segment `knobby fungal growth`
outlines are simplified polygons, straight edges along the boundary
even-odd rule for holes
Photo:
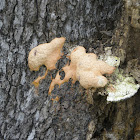
[[[60,59],[63,54],[62,54],[61,50],[64,44],[65,40],[65,38],[63,37],[59,38],[57,38],[53,39],[50,43],[41,44],[31,50],[29,54],[28,60],[28,64],[31,71],[38,71],[40,67],[40,66],[45,65],[47,69],[44,75],[45,76],[39,76],[36,80],[35,79],[33,83],[36,88],[38,88],[39,84],[39,81],[43,79],[45,79],[45,78],[49,69],[50,70],[56,69],[55,65],[58,60]]]
[[[97,59],[97,56],[93,53],[86,53],[85,47],[79,46],[73,50],[70,56],[70,58],[71,62],[69,66],[68,63],[66,66],[62,68],[64,71],[65,72],[65,76],[63,80],[60,79],[59,71],[58,74],[57,72],[56,78],[52,80],[49,90],[49,94],[51,94],[52,90],[53,90],[55,85],[58,84],[59,86],[65,82],[68,82],[71,77],[72,81],[73,85],[76,81],[79,81],[81,85],[82,86],[86,89],[94,87],[95,88],[103,87],[107,84],[107,80],[106,77],[102,76],[105,74],[112,74],[115,69],[115,67],[111,66],[106,63],[102,61]]]
[[[106,55],[106,62],[97,59],[97,56],[93,53],[86,53],[86,51],[84,47],[80,46],[77,46],[71,53],[69,57],[70,61],[71,60],[70,64],[68,64],[61,69],[65,72],[65,76],[63,80],[61,80],[59,73],[61,71],[58,71],[56,76],[54,80],[53,78],[49,89],[49,95],[50,95],[55,85],[59,85],[59,86],[64,83],[69,81],[70,77],[72,80],[72,84],[73,84],[77,81],[79,81],[80,85],[86,89],[92,88],[93,87],[96,91],[96,88],[104,87],[107,83],[108,81],[104,74],[111,74],[114,72],[115,68],[114,66],[118,66],[120,62],[120,61],[117,57],[111,56]],[[61,51],[65,41],[65,40],[64,36],[60,38],[56,38],[54,39],[49,43],[42,44],[32,49],[29,54],[28,60],[28,64],[31,71],[38,71],[40,67],[40,66],[45,65],[47,69],[44,75],[43,76],[39,76],[36,80],[33,81],[34,87],[38,88],[40,80],[45,79],[45,78],[49,69],[50,70],[56,69],[55,65],[59,59],[60,59],[63,54]],[[124,77],[122,76],[117,76],[122,74],[118,73],[118,69],[116,69],[114,76],[116,76],[117,81],[114,84],[114,86],[109,85],[105,90],[108,92],[107,101],[117,101],[128,98],[134,95],[137,91],[140,86],[140,85],[136,84],[135,83],[132,77],[128,77],[123,80],[118,77]],[[57,97],[52,101],[59,101],[59,97]],[[126,87],[128,88],[123,88]]]

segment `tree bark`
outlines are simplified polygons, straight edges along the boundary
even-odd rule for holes
[[[45,67],[41,67],[39,72],[31,72],[28,67],[28,63],[27,59],[30,50],[37,45],[51,41],[53,38],[63,36],[67,38],[63,50],[66,55],[70,47],[81,45],[85,47],[88,52],[95,50],[99,53],[104,53],[103,48],[111,46],[116,51],[122,48],[127,52],[126,57],[121,67],[132,73],[136,80],[140,83],[140,79],[138,70],[139,66],[139,61],[136,66],[130,68],[130,64],[134,63],[134,59],[140,61],[139,50],[139,38],[140,34],[139,21],[139,17],[137,23],[133,23],[134,17],[133,13],[130,9],[136,8],[140,11],[138,0],[130,1],[131,5],[126,5],[128,1],[116,0],[108,1],[110,0],[8,0],[0,0],[0,32],[1,76],[0,103],[0,139],[9,140],[20,140],[24,139],[31,140],[97,140],[106,140],[110,139],[115,140],[136,140],[140,139],[140,121],[139,117],[140,113],[140,96],[138,93],[132,98],[116,103],[107,104],[106,97],[101,96],[96,93],[93,96],[93,103],[92,105],[87,102],[85,96],[85,90],[80,86],[78,82],[72,86],[70,81],[64,84],[59,88],[56,86],[53,92],[53,95],[59,95],[61,101],[53,103],[48,95],[48,91],[51,80],[51,74],[53,78],[58,70],[50,71],[45,80],[42,81],[39,88],[39,95],[36,95],[34,87],[31,83],[36,77],[45,73]],[[64,57],[57,62],[57,69],[61,69],[68,61],[66,57]]]

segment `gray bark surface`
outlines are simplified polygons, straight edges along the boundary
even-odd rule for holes
[[[127,21],[130,23],[128,16],[125,16],[126,10],[123,1],[119,0],[36,0],[0,0],[0,71],[1,75],[0,104],[0,139],[9,140],[70,140],[106,140],[110,139],[115,140],[128,140],[137,139],[140,134],[140,121],[139,117],[140,113],[140,95],[137,93],[133,98],[116,103],[107,104],[105,96],[101,96],[96,93],[93,96],[93,105],[89,104],[86,99],[85,90],[80,86],[78,82],[72,86],[70,82],[63,84],[59,89],[57,85],[53,92],[54,97],[59,94],[60,102],[53,103],[48,95],[48,91],[51,80],[51,75],[55,76],[57,70],[49,72],[45,80],[42,81],[39,88],[39,95],[36,96],[34,86],[30,83],[40,75],[44,75],[46,68],[42,66],[39,72],[31,72],[28,67],[28,63],[27,59],[30,50],[37,45],[51,41],[53,38],[62,36],[66,37],[66,42],[63,50],[66,55],[68,52],[68,47],[72,46],[81,45],[85,47],[88,52],[94,49],[103,52],[102,48],[110,46],[117,49],[121,34],[124,30],[124,25]],[[122,46],[126,51],[127,55],[122,68],[127,66],[126,62],[139,57],[139,53],[137,52],[139,43],[132,37],[134,34],[137,39],[140,32],[138,28],[127,26],[131,28],[127,33],[127,37],[123,37],[124,43]],[[61,69],[67,62],[69,60],[65,57],[57,62],[57,69]],[[139,82],[140,77],[136,76],[140,73],[133,72],[135,68],[133,67],[127,70],[132,72]],[[127,50],[127,45],[128,41],[131,47]],[[119,32],[118,35],[114,34],[115,30]],[[128,37],[129,41],[125,39]],[[111,41],[113,37],[113,44]]]

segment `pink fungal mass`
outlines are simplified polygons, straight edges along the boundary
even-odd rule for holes
[[[85,47],[79,46],[73,50],[70,56],[70,58],[71,62],[69,66],[68,64],[62,68],[64,70],[65,74],[65,76],[63,80],[60,79],[59,71],[58,74],[57,72],[56,78],[52,80],[49,90],[49,94],[51,94],[52,90],[53,90],[55,85],[58,84],[59,86],[65,82],[68,82],[71,77],[72,81],[73,85],[76,81],[79,81],[80,85],[84,87],[85,89],[92,88],[92,87],[97,88],[104,87],[107,83],[108,82],[106,77],[102,75],[107,74],[112,74],[116,68],[109,65],[103,61],[97,59],[97,56],[93,53],[86,53]]]
[[[44,65],[45,65],[47,69],[45,75],[43,76],[39,76],[36,80],[35,79],[33,83],[36,88],[39,86],[39,81],[43,79],[45,79],[45,78],[47,74],[48,70],[52,70],[56,68],[55,65],[56,63],[61,57],[63,55],[61,51],[65,41],[65,38],[63,37],[59,38],[57,38],[53,39],[50,43],[41,44],[31,50],[28,57],[28,64],[31,71],[38,71],[41,66]]]

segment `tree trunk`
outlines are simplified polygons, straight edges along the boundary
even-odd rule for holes
[[[51,80],[51,74],[53,78],[58,70],[54,70],[49,72],[45,80],[40,83],[39,91],[39,95],[35,95],[35,88],[31,83],[37,76],[45,74],[46,67],[41,67],[40,72],[31,72],[28,67],[28,63],[27,59],[30,50],[39,44],[51,41],[53,38],[62,36],[67,38],[63,49],[64,53],[68,53],[69,48],[79,45],[84,46],[88,52],[98,51],[96,53],[104,53],[104,48],[111,46],[116,53],[121,48],[126,51],[126,56],[122,62],[121,67],[131,73],[138,83],[140,83],[140,74],[138,69],[140,60],[140,45],[140,15],[135,13],[136,8],[140,14],[140,4],[138,0],[124,0],[126,1],[118,0],[41,0],[0,0],[0,25],[1,75],[0,104],[0,139],[9,140],[20,140],[24,139],[33,140],[102,140],[127,140],[140,139],[140,121],[139,117],[140,113],[140,97],[139,93],[129,99],[120,102],[107,104],[106,97],[98,95],[96,91],[93,96],[93,104],[89,104],[86,99],[86,91],[80,86],[78,81],[72,86],[71,82],[65,83],[59,88],[56,86],[53,92],[54,96],[58,95],[60,98],[60,102],[52,102],[50,96],[48,96],[48,91]],[[57,62],[57,69],[61,69],[68,61],[66,57],[64,57]],[[134,60],[138,60],[137,65],[133,66]]]

